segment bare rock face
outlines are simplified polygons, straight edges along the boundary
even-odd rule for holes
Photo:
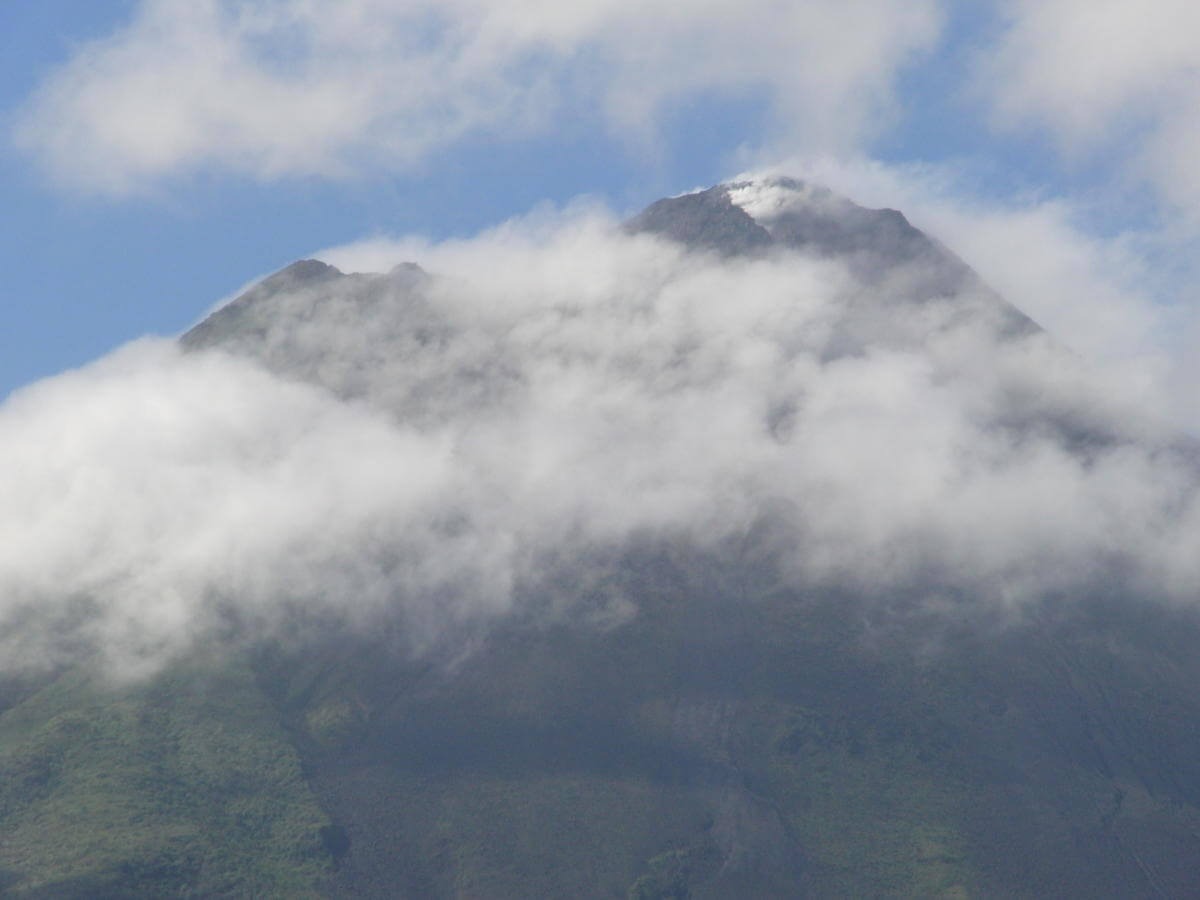
[[[708,250],[730,256],[765,252],[774,242],[773,236],[743,209],[733,203],[725,186],[716,186],[703,191],[659,200],[626,224],[630,232],[658,234],[697,250]]]

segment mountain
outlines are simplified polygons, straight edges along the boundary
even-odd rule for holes
[[[889,209],[866,209],[820,186],[783,176],[728,184],[657,201],[626,224],[630,232],[660,235],[695,250],[709,250],[728,257],[761,255],[776,252],[800,253],[844,262],[860,281],[873,286],[888,280],[888,300],[913,303],[974,293],[986,295],[986,301],[1003,320],[1005,330],[1024,335],[1038,328],[1030,319],[990,290],[970,268],[945,247],[911,225],[900,211]]]
[[[293,264],[220,309],[180,338],[187,358],[247,360],[278,378],[452,448],[453,491],[431,512],[433,543],[405,544],[414,525],[361,552],[394,583],[390,603],[359,620],[305,603],[299,578],[281,625],[256,631],[262,611],[225,597],[220,627],[153,673],[112,687],[86,659],[8,678],[0,691],[0,889],[15,897],[262,896],[409,897],[1188,897],[1200,894],[1200,668],[1197,612],[1161,575],[1175,558],[1138,550],[1151,531],[1186,527],[1186,500],[1200,479],[1191,442],[1109,406],[1102,390],[1066,388],[1047,372],[1074,371],[1071,356],[949,251],[892,210],[870,210],[796,179],[752,179],[656,202],[592,249],[648,271],[595,299],[527,300],[544,275],[520,281],[515,313],[497,309],[456,276],[403,264],[382,275],[347,274],[314,259]],[[1171,472],[1168,508],[1143,527],[1138,501],[1103,492],[1143,471]],[[1054,477],[1118,510],[1101,523],[1057,518]],[[458,546],[450,575],[402,581],[434,553]],[[493,534],[518,550],[494,566]],[[919,462],[940,453],[953,464],[928,473]]]

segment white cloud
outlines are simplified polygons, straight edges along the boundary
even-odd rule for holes
[[[1007,0],[1001,4],[1004,24],[1001,34],[980,55],[975,88],[990,101],[997,124],[1003,127],[1035,126],[1048,132],[1071,157],[1112,154],[1126,159],[1135,174],[1155,185],[1168,205],[1176,204],[1193,216],[1200,215],[1200,170],[1193,164],[1200,152],[1200,7],[1190,0]]]
[[[413,539],[434,516],[429,502],[444,493],[449,449],[434,436],[417,436],[331,399],[323,391],[280,381],[232,359],[181,355],[171,342],[144,340],[86,368],[39,382],[16,393],[0,409],[5,506],[0,522],[1,616],[34,619],[47,639],[79,639],[78,631],[100,633],[102,645],[118,660],[159,659],[216,625],[218,610],[234,596],[239,614],[249,620],[275,621],[286,598],[320,609],[326,591],[340,590],[356,597],[350,616],[392,601],[378,573],[384,541],[403,546],[404,538],[387,530],[409,521]],[[4,639],[5,657],[19,664],[49,652],[16,627]],[[416,568],[388,586],[431,575]],[[64,624],[81,607],[89,609],[72,628]]]
[[[1200,329],[1200,317],[1178,292],[1178,276],[1158,273],[1164,237],[1158,230],[1103,235],[1088,227],[1095,210],[1067,196],[1020,195],[1003,198],[982,195],[974,178],[952,165],[888,165],[872,161],[820,157],[792,161],[774,168],[803,175],[869,206],[902,209],[916,226],[943,240],[993,288],[1045,328],[1057,340],[1103,372],[1110,390],[1194,431],[1200,431],[1192,380],[1184,375],[1194,370],[1192,343],[1181,336]]]
[[[503,320],[514,315],[532,320],[516,333],[535,339],[517,352],[517,359],[556,359],[569,335],[583,381],[565,408],[595,410],[591,398],[611,396],[616,377],[623,391],[600,430],[564,417],[565,434],[583,434],[590,461],[570,471],[597,484],[623,485],[618,532],[639,521],[706,523],[748,521],[777,501],[798,512],[796,544],[786,550],[805,578],[858,579],[895,586],[931,565],[959,583],[986,583],[993,598],[1025,597],[1090,578],[1102,559],[1128,555],[1152,592],[1193,591],[1195,574],[1179,553],[1194,531],[1167,509],[1192,507],[1196,474],[1168,454],[1150,450],[1163,439],[1161,382],[1130,384],[1115,358],[1146,353],[1145,345],[1120,341],[1121,324],[1088,335],[1089,349],[1110,352],[1099,369],[1063,351],[1053,338],[999,343],[983,324],[948,326],[959,301],[921,310],[889,307],[887,283],[863,299],[840,266],[808,259],[701,265],[653,242],[612,240],[602,219],[569,217],[554,229],[539,215],[532,225],[517,221],[470,240],[434,245],[408,239],[371,241],[322,253],[338,265],[370,262],[382,269],[408,258],[459,276],[474,320],[490,309]],[[1146,297],[1123,294],[1093,274],[1076,283],[1103,251],[1051,209],[992,210],[970,242],[992,267],[1073,246],[1079,251],[1063,272],[1032,271],[1023,282],[1044,303],[1086,302],[1089,291],[1105,288],[1108,303],[1131,322],[1152,315]],[[977,213],[936,196],[928,183],[884,169],[842,167],[827,181],[859,184],[867,195],[896,197],[903,190],[957,237]],[[1147,443],[1138,449],[1119,445],[1086,462],[1035,426],[1021,438],[998,424],[1015,422],[1072,422],[1068,430],[1110,429]],[[840,324],[863,301],[876,328],[867,352],[823,360]],[[769,414],[798,403],[788,436],[780,443],[764,424]],[[652,391],[665,377],[659,365],[681,366],[671,390]],[[691,497],[693,506],[658,505],[662,494]],[[564,304],[577,314],[565,322],[544,314]],[[692,347],[692,356],[671,363],[670,347]],[[624,481],[629,466],[646,477],[634,484]],[[1013,230],[1017,235],[1004,244],[987,238]],[[1061,312],[1063,323],[1088,312]]]
[[[529,0],[301,0],[141,0],[128,24],[109,36],[83,45],[33,95],[18,126],[16,139],[64,183],[102,192],[142,191],[163,177],[215,168],[265,179],[299,175],[337,176],[372,169],[403,170],[471,134],[516,138],[577,121],[611,129],[635,142],[654,139],[656,118],[669,105],[708,90],[741,97],[765,90],[777,130],[813,149],[845,146],[876,130],[889,115],[894,78],[905,63],[934,43],[939,31],[938,0],[896,4],[884,0],[708,1],[684,6],[665,0],[599,0],[555,4]]]
[[[609,216],[589,208],[558,216],[546,210],[467,240],[438,244],[410,240],[330,251],[330,258],[392,264],[414,255],[428,270],[453,273],[414,292],[402,278],[380,292],[380,306],[363,305],[363,278],[290,294],[251,343],[281,374],[215,353],[182,354],[164,342],[139,343],[91,366],[21,390],[0,409],[0,628],[5,659],[16,664],[97,645],[119,666],[150,664],[235,620],[255,636],[274,634],[296,609],[361,625],[391,609],[413,646],[426,646],[541,597],[544,559],[566,559],[579,578],[591,554],[661,537],[720,552],[767,520],[786,576],[798,584],[964,592],[976,603],[1010,603],[1111,579],[1114,559],[1139,596],[1186,600],[1200,588],[1193,548],[1200,531],[1196,470],[1142,410],[1046,338],[999,339],[987,314],[961,316],[963,299],[897,302],[889,284],[860,285],[840,264],[795,256],[722,262],[619,231]],[[873,324],[870,343],[848,342],[845,323],[856,315]],[[630,615],[633,597],[606,599],[614,614]]]

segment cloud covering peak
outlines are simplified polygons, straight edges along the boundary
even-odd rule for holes
[[[1200,530],[1196,450],[1122,400],[1123,395],[1037,330],[1013,330],[1007,311],[976,281],[922,294],[910,266],[863,270],[855,255],[776,250],[731,256],[623,228],[603,211],[587,209],[514,221],[472,239],[434,244],[415,239],[336,249],[281,273],[220,311],[183,342],[140,341],[87,368],[33,385],[0,406],[0,466],[7,500],[0,514],[0,613],[6,661],[24,666],[95,648],[124,670],[152,664],[200,639],[275,636],[312,619],[359,627],[387,620],[410,651],[429,650],[515,611],[613,624],[638,613],[636,596],[561,588],[564,583],[604,585],[604,557],[646,541],[673,542],[723,557],[752,541],[780,583],[807,590],[846,589],[883,603],[900,592],[932,602],[1005,610],[1050,596],[1119,590],[1142,602],[1192,602],[1200,585],[1193,549]],[[342,274],[363,267],[387,274]]]

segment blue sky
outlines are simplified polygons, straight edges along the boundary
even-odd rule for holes
[[[595,0],[561,9],[529,0],[230,2],[44,0],[0,10],[0,96],[5,136],[0,153],[5,288],[0,310],[0,396],[28,382],[86,362],[143,333],[176,333],[246,281],[325,248],[379,235],[467,236],[546,202],[560,205],[587,194],[622,215],[664,194],[718,181],[742,170],[779,165],[824,179],[866,205],[899,205],[1081,350],[1104,362],[1159,370],[1177,393],[1189,390],[1195,237],[1200,181],[1189,165],[1200,145],[1200,16],[1189,3],[1160,0],[1158,16],[1146,17],[1144,3],[803,0],[741,4],[711,0],[682,15],[668,3]]]

